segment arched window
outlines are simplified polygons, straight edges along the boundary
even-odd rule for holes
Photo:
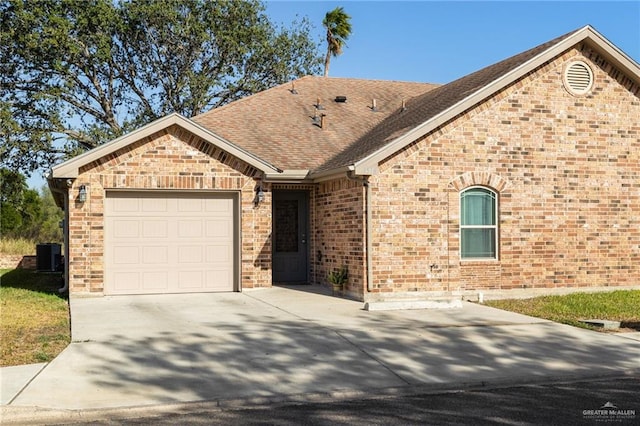
[[[462,259],[497,259],[498,224],[498,202],[496,193],[484,187],[472,187],[460,192],[460,251]]]

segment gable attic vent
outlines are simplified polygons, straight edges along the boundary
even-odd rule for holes
[[[587,93],[591,88],[593,84],[593,75],[589,66],[585,63],[581,61],[574,61],[565,69],[564,78],[564,84],[566,89],[571,93],[577,95],[582,95]]]

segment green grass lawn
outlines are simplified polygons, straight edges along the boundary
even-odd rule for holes
[[[2,338],[0,342],[0,366],[7,366],[50,361],[62,351],[70,342],[70,327],[68,303],[66,296],[60,296],[56,290],[62,286],[61,273],[41,273],[19,269],[12,270],[0,270],[0,334]]]
[[[621,321],[621,328],[631,328],[640,330],[640,290],[619,290],[611,292],[595,293],[577,293],[559,296],[546,296],[527,299],[518,299],[487,301],[486,305],[531,316],[548,319],[553,321],[586,328],[594,328],[581,323],[580,319],[599,319]]]

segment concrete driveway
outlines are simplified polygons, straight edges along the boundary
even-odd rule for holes
[[[10,403],[11,407],[32,406],[62,409],[127,407],[169,403],[252,398],[279,398],[313,394],[337,395],[361,392],[381,392],[415,386],[458,387],[467,384],[512,382],[617,373],[640,368],[640,342],[616,335],[583,330],[473,304],[464,304],[463,308],[443,310],[363,311],[363,303],[331,297],[314,286],[295,288],[279,287],[235,293],[86,298],[71,298],[73,343],[35,377]]]

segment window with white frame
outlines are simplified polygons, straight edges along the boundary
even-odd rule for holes
[[[498,204],[497,193],[483,187],[472,187],[460,192],[460,253],[462,259],[497,259],[498,224]]]

